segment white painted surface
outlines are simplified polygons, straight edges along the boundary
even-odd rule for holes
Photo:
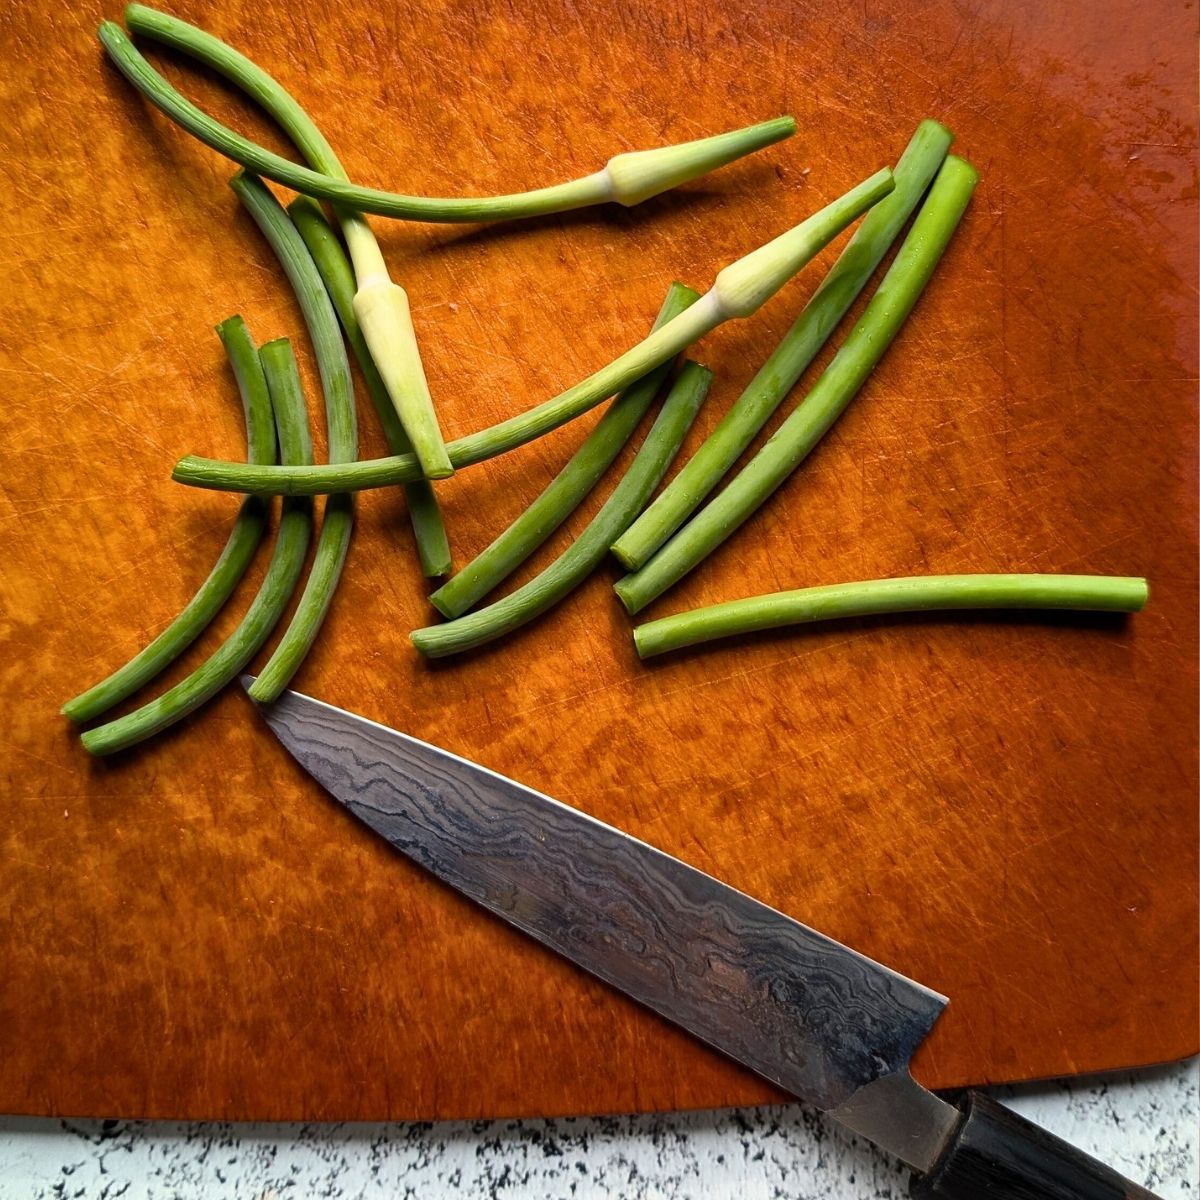
[[[907,1176],[869,1147],[798,1106],[632,1117],[459,1123],[310,1125],[72,1121],[0,1117],[0,1200],[221,1200],[226,1197],[250,1200],[396,1200],[400,1198],[486,1200],[702,1200],[897,1200],[907,1194]],[[998,1098],[1170,1200],[1194,1200],[1200,1193],[1200,1074],[1194,1061],[1132,1073],[995,1090]]]

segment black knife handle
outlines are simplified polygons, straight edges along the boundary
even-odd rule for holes
[[[969,1091],[959,1105],[966,1115],[931,1171],[913,1181],[912,1194],[922,1200],[1131,1200],[1159,1200],[1153,1194],[1074,1147],[980,1093]]]

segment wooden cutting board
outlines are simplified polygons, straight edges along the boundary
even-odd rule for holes
[[[912,320],[860,398],[807,464],[745,530],[651,610],[655,615],[774,588],[916,572],[1057,571],[1148,575],[1153,599],[1136,619],[958,617],[865,621],[754,638],[641,666],[605,570],[561,609],[499,646],[433,667],[417,660],[406,633],[430,618],[397,493],[368,493],[342,588],[298,687],[483,762],[624,828],[947,993],[953,1002],[916,1064],[931,1086],[1019,1079],[1167,1060],[1196,1050],[1196,207],[1193,6],[1162,0],[691,4],[680,7],[609,3],[221,5],[180,0],[177,11],[229,39],[278,76],[319,118],[356,180],[432,194],[507,191],[591,172],[612,154],[794,112],[797,138],[639,210],[593,211],[505,228],[424,227],[375,221],[395,274],[409,287],[432,388],[451,437],[517,412],[580,379],[642,335],[672,277],[706,288],[719,268],[893,160],[922,116],[943,119],[983,176],[970,212]],[[764,1101],[770,1089],[450,894],[353,823],[292,764],[234,692],[162,739],[110,762],[91,762],[56,709],[152,637],[191,594],[223,542],[237,502],[171,483],[170,466],[184,452],[241,455],[240,410],[211,325],[241,311],[258,339],[303,334],[297,309],[268,250],[225,186],[231,167],[153,113],[103,60],[93,35],[100,8],[6,3],[0,167],[4,182],[2,622],[4,721],[0,831],[0,1111],[133,1117],[430,1118],[660,1109]],[[488,542],[549,481],[596,415],[440,487],[459,564]],[[689,451],[732,402],[820,280],[836,246],[754,317],[708,337],[698,352],[719,378]],[[215,82],[156,52],[155,60],[212,110],[282,148],[279,138]],[[232,606],[171,678],[195,667],[239,618],[266,554]],[[597,497],[530,564],[539,569],[583,528]],[[383,449],[364,412],[364,454]]]

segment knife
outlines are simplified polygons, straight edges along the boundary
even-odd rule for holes
[[[919,1085],[909,1073],[910,1059],[948,1002],[945,997],[605,823],[437,747],[310,697],[288,690],[271,706],[258,706],[269,727],[301,766],[363,823],[435,876],[555,951],[900,1159],[915,1172],[912,1195],[950,1200],[1157,1200],[1153,1194],[977,1091],[952,1104]]]

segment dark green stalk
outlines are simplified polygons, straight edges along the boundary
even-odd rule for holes
[[[189,102],[143,58],[118,24],[106,21],[99,26],[98,37],[116,68],[156,107],[199,140],[251,171],[306,194],[350,209],[411,220],[450,223],[507,220],[549,214],[609,201],[632,204],[792,135],[795,131],[795,121],[787,116],[683,146],[616,156],[606,169],[577,180],[518,194],[473,198],[434,198],[403,195],[364,187],[304,167],[278,156],[231,130]]]
[[[870,210],[814,295],[749,385],[706,440],[664,490],[612,547],[613,554],[630,570],[637,570],[685,522],[751,443],[754,438],[803,374],[862,290],[911,215],[948,152],[953,135],[935,121],[922,121],[894,170],[895,190]]]
[[[302,195],[293,201],[287,210],[307,246],[332,301],[348,341],[362,372],[368,395],[377,413],[389,449],[394,456],[411,453],[412,447],[381,378],[360,329],[353,307],[355,284],[351,264],[334,231],[315,201]],[[432,483],[420,479],[404,485],[411,523],[423,572],[429,578],[449,573],[451,563],[450,547]]]
[[[247,427],[247,462],[270,464],[276,461],[277,440],[272,405],[265,375],[262,369],[257,348],[241,316],[234,315],[217,325],[215,330],[224,348],[238,387]]]
[[[745,468],[638,571],[619,580],[615,590],[629,612],[636,613],[678,581],[739,528],[796,469],[857,394],[903,324],[931,276],[965,210],[979,176],[962,158],[947,157],[897,256],[852,332],[809,394]]]
[[[1139,612],[1148,600],[1148,586],[1143,578],[1032,574],[976,574],[883,579],[808,588],[757,596],[685,612],[641,625],[633,631],[638,653],[642,659],[677,649],[740,634],[829,619],[936,610],[1055,609],[1119,612]]]
[[[470,465],[522,445],[577,417],[629,385],[660,364],[667,362],[724,321],[750,316],[840,232],[894,189],[892,172],[885,168],[782,234],[721,269],[711,288],[696,302],[608,364],[564,392],[523,413],[447,445],[448,461],[453,468]],[[414,455],[402,455],[333,467],[307,468],[264,468],[188,456],[178,462],[172,476],[178,481],[203,488],[274,494],[317,494],[393,485],[420,477],[421,470]]]
[[[298,583],[302,571],[312,527],[311,501],[289,499],[284,504],[274,551],[258,593],[240,624],[225,642],[200,668],[156,699],[125,716],[84,733],[81,740],[87,750],[94,755],[109,755],[151,737],[193,712],[235,678],[265,642],[281,618]],[[287,463],[311,461],[311,441],[302,397],[289,345],[283,340],[263,346],[261,359],[275,412],[281,457]]]
[[[210,573],[183,610],[153,641],[114,673],[62,706],[61,712],[76,723],[90,721],[133,694],[173,662],[211,623],[247,570],[268,523],[268,507],[258,498],[252,497],[243,502],[226,543]],[[232,316],[216,327],[238,384],[244,410],[247,434],[247,461],[257,463],[275,462],[275,436],[270,399],[255,345],[240,316]]]
[[[323,388],[328,429],[328,455],[332,464],[353,461],[357,451],[357,430],[349,365],[334,309],[316,267],[298,231],[260,179],[239,172],[230,185],[258,225],[282,264],[299,302],[312,341]],[[326,615],[344,563],[353,526],[353,500],[349,495],[334,495],[327,501],[310,575],[291,622],[251,689],[252,698],[263,703],[270,703],[285,688],[307,654]]]
[[[281,446],[291,447],[284,456],[286,462],[311,463],[314,457],[314,447],[305,398],[293,349],[289,338],[279,338],[265,344],[260,350],[259,356],[272,401]]]
[[[706,368],[688,361],[671,387],[656,420],[625,475],[578,539],[553,563],[528,583],[487,607],[447,623],[416,630],[409,636],[418,650],[427,657],[443,657],[482,645],[521,627],[554,605],[588,577],[604,558],[613,539],[640,511],[670,466],[709,389],[713,374]]]
[[[571,514],[625,445],[649,408],[672,367],[669,362],[660,365],[618,396],[567,464],[525,511],[481,553],[429,597],[431,604],[451,619],[461,615],[494,588],[533,553]],[[697,292],[677,282],[672,284],[652,328],[656,329],[700,298]]]

